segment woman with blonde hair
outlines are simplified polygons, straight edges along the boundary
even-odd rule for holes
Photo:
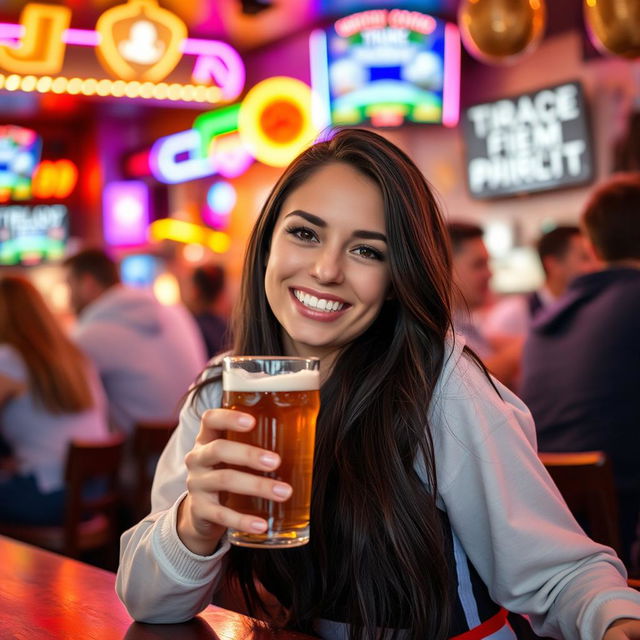
[[[73,438],[99,439],[107,436],[108,432],[104,395],[97,375],[87,359],[65,334],[36,288],[27,280],[18,276],[8,276],[0,279],[0,428],[3,436],[11,448],[15,459],[15,472],[4,472],[0,480],[0,521],[8,523],[33,524],[56,524],[62,522],[64,497],[63,476],[68,445]]]

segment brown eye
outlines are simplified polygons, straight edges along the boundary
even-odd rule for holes
[[[377,250],[365,245],[366,246],[360,246],[355,249],[356,254],[361,257],[368,259],[377,260],[383,260],[383,255]]]
[[[306,227],[290,227],[285,229],[286,232],[304,242],[312,242],[316,240],[317,236],[314,231]]]

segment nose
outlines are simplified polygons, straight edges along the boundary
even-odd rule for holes
[[[341,252],[337,249],[325,246],[318,249],[315,253],[314,259],[311,266],[311,276],[319,282],[325,284],[338,284],[342,283],[344,279],[344,275]]]

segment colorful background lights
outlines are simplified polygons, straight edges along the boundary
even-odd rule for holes
[[[237,201],[237,196],[235,188],[229,182],[223,181],[219,181],[210,186],[207,196],[207,206],[202,212],[203,221],[214,229],[221,230],[225,229],[228,225],[229,221],[229,217]]]
[[[141,181],[122,181],[108,183],[105,187],[103,197],[103,230],[106,244],[113,246],[135,246],[145,244],[147,240],[147,235],[150,219],[149,191],[147,185]]]

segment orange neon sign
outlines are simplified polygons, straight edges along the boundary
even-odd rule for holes
[[[36,66],[41,74],[54,74],[59,72],[63,65],[65,46],[61,37],[70,24],[71,12],[68,7],[30,3],[25,6],[21,15],[21,22],[24,27],[24,35],[18,47],[0,46],[0,66],[11,70],[17,73],[31,73]]]
[[[134,98],[143,99],[211,103],[232,101],[242,93],[245,80],[244,64],[237,51],[223,41],[189,38],[186,25],[178,16],[158,5],[158,0],[129,0],[107,10],[98,18],[95,30],[71,28],[71,10],[65,6],[28,3],[22,11],[19,24],[0,23],[0,90]],[[65,55],[69,46],[93,49],[94,56]],[[192,55],[195,59],[191,69],[182,61]]]
[[[158,6],[156,0],[130,0],[127,4],[114,7],[101,15],[96,25],[96,30],[100,36],[100,41],[96,49],[98,57],[103,66],[117,77],[127,80],[140,80],[159,81],[163,79],[175,68],[182,56],[180,45],[187,36],[187,27],[176,15]]]
[[[67,159],[63,159],[55,161],[45,160],[40,162],[34,173],[32,181],[32,193],[34,198],[41,199],[63,199],[67,197],[71,194],[77,183],[78,175],[78,170],[75,164]]]

